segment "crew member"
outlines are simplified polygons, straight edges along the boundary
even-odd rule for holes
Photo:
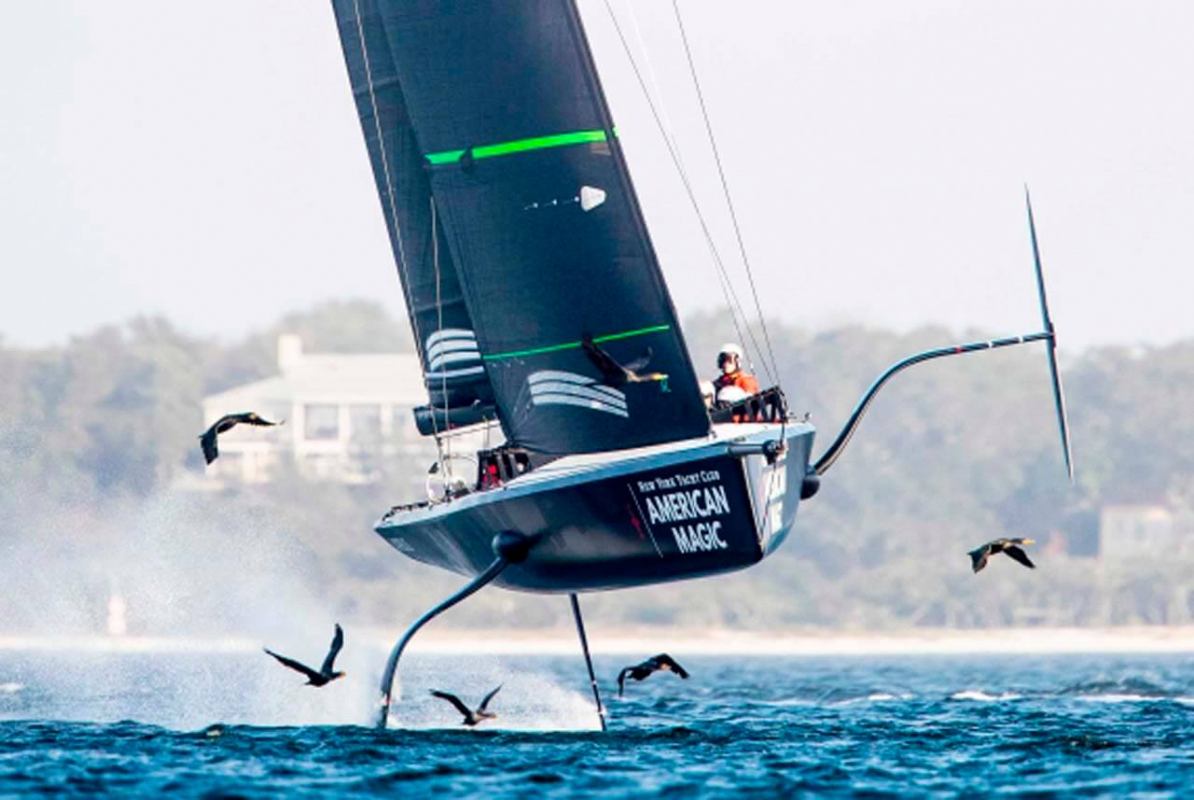
[[[733,343],[726,343],[720,348],[718,356],[718,367],[721,374],[713,381],[716,405],[723,407],[742,402],[759,393],[760,389],[757,378],[742,368],[744,355],[741,347]],[[733,414],[732,422],[745,422],[754,420],[757,415],[743,408]]]
[[[759,393],[760,389],[756,377],[743,369],[742,363],[744,355],[741,347],[733,343],[726,343],[719,350],[717,361],[720,374],[714,381],[714,387],[717,392],[717,400],[722,401],[722,390],[731,387],[737,387],[749,397]]]

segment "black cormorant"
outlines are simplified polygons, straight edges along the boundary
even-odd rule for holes
[[[263,648],[265,652],[287,667],[303,674],[308,678],[307,685],[321,687],[332,681],[344,676],[344,672],[334,671],[334,662],[344,643],[344,636],[341,626],[337,623],[335,627],[335,633],[328,652],[319,671],[314,670],[299,662],[276,653],[267,648]]]
[[[436,697],[447,701],[453,705],[464,717],[462,724],[468,726],[474,726],[487,719],[497,718],[497,714],[487,710],[487,706],[494,696],[503,688],[499,685],[485,696],[478,708],[474,710],[470,709],[455,695],[437,690],[432,690],[431,694]]]
[[[218,420],[199,437],[206,464],[212,463],[218,456],[217,436],[229,430],[239,424],[247,424],[257,426],[274,426],[283,424],[284,420],[276,422],[265,419],[254,412],[244,412],[225,415]]]
[[[647,366],[653,354],[651,347],[641,356],[633,361],[622,364],[615,360],[611,355],[595,344],[591,337],[586,335],[582,340],[582,347],[588,357],[602,373],[602,384],[616,389],[629,383],[641,383],[657,381],[666,381],[668,376],[664,373],[654,372],[640,374],[639,370]]]
[[[636,681],[642,681],[657,671],[672,671],[681,678],[686,680],[690,674],[666,653],[661,653],[638,664],[624,668],[619,674],[617,679],[619,690],[619,697],[623,696],[625,681],[628,677]]]
[[[1019,545],[1030,545],[1035,543],[1033,539],[1025,538],[1000,538],[989,542],[969,552],[972,562],[973,572],[977,573],[985,567],[990,556],[1001,553],[1005,554],[1028,568],[1036,568],[1025,552]]]

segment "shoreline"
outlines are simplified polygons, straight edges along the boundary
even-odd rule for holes
[[[928,629],[876,632],[829,630],[746,631],[675,629],[589,629],[588,636],[592,651],[599,655],[639,654],[664,650],[674,654],[770,656],[861,656],[1001,654],[1141,654],[1194,653],[1194,626],[1133,626],[1100,628]],[[259,650],[260,642],[246,637],[170,637],[79,635],[57,636],[0,635],[0,651],[66,651],[149,653],[238,653]],[[579,651],[574,629],[542,630],[480,630],[448,629],[423,631],[411,644],[411,652],[433,654],[574,655]],[[372,648],[387,650],[401,630],[362,626],[353,637]]]
[[[590,647],[595,654],[639,654],[662,649],[674,654],[769,656],[890,656],[908,655],[1136,653],[1141,654],[1194,653],[1194,626],[1135,626],[1116,628],[1026,628],[970,630],[933,629],[878,632],[826,630],[740,631],[726,630],[706,631],[678,629],[608,630],[597,628],[587,630]],[[469,653],[571,655],[579,651],[575,631],[568,629],[548,631],[424,631],[411,645],[412,650],[431,653]],[[498,641],[483,641],[489,636]]]

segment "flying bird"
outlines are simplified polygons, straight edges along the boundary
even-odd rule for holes
[[[1000,538],[989,542],[969,552],[972,562],[972,567],[974,574],[980,571],[986,566],[989,557],[996,554],[1003,553],[1028,568],[1035,568],[1034,564],[1020,545],[1030,545],[1035,543],[1034,539],[1024,538]]]
[[[641,357],[622,365],[608,353],[595,344],[591,336],[585,335],[582,340],[582,347],[586,354],[602,373],[602,384],[616,389],[629,383],[642,383],[668,380],[668,375],[660,372],[639,373],[650,361],[654,352],[649,347]]]
[[[658,671],[672,671],[681,678],[686,680],[690,674],[666,653],[661,653],[636,665],[625,667],[619,674],[617,679],[619,690],[619,697],[623,696],[625,682],[628,677],[636,681],[641,681]]]
[[[463,716],[462,724],[470,727],[475,726],[485,720],[495,718],[499,716],[494,712],[487,711],[487,707],[489,703],[503,686],[499,685],[485,696],[478,708],[474,710],[470,709],[455,695],[437,690],[431,690],[431,695],[450,702]]]
[[[308,678],[307,685],[321,687],[345,675],[346,673],[334,670],[334,662],[344,644],[344,633],[338,622],[335,626],[335,633],[328,652],[318,672],[299,662],[264,648],[264,652],[271,656],[283,665],[304,675]]]
[[[244,412],[240,413],[228,414],[219,419],[199,437],[206,464],[212,463],[218,456],[217,436],[228,431],[239,424],[245,424],[257,426],[275,426],[283,424],[284,419],[276,422],[265,419],[254,412]]]

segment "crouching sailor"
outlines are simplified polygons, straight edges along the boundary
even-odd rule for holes
[[[742,402],[759,393],[760,389],[757,378],[745,370],[742,365],[744,354],[740,346],[733,343],[725,343],[719,350],[717,363],[720,373],[713,383],[716,405],[722,408]],[[733,415],[733,422],[749,422],[753,414],[744,411]]]

